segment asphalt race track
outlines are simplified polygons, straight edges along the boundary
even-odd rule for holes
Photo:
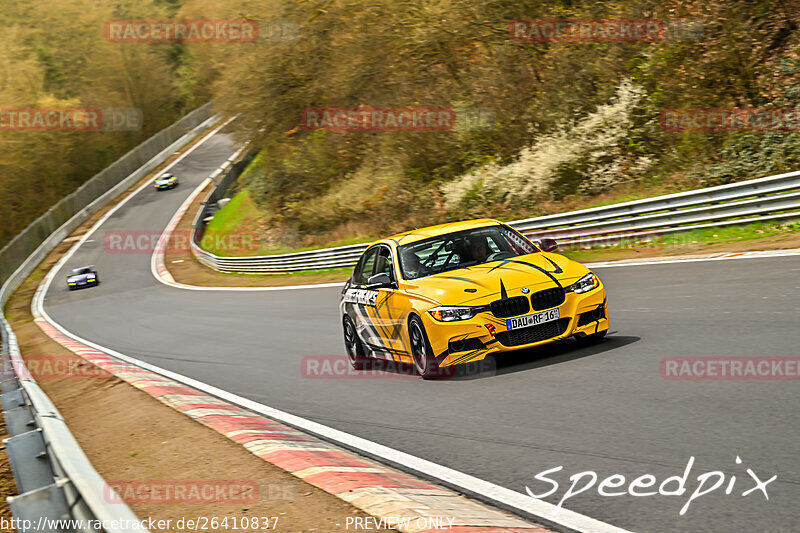
[[[463,379],[435,381],[416,379],[312,379],[302,375],[303,357],[345,354],[337,311],[339,288],[259,292],[190,291],[168,287],[155,280],[150,273],[150,253],[127,254],[109,253],[103,247],[103,233],[118,230],[162,230],[185,197],[235,150],[234,142],[220,133],[171,169],[182,181],[177,189],[159,192],[148,186],[114,215],[57,275],[44,304],[51,317],[75,334],[121,352],[265,404],[401,450],[521,492],[545,493],[552,485],[535,479],[536,474],[562,465],[564,469],[549,475],[560,487],[546,500],[556,505],[570,485],[569,476],[592,469],[602,478],[623,473],[628,482],[646,473],[656,476],[657,486],[669,476],[682,475],[691,456],[697,458],[682,496],[598,496],[597,486],[565,501],[566,508],[632,531],[796,531],[800,483],[800,419],[798,381],[672,381],[660,377],[660,360],[670,356],[797,356],[800,345],[800,256],[684,263],[597,269],[610,295],[612,333],[598,346],[578,349],[573,341],[497,361],[496,370]],[[96,264],[102,283],[99,287],[69,292],[65,286],[66,268]],[[684,516],[678,514],[698,485],[697,474],[717,470],[725,472],[725,482],[718,490],[694,500]],[[759,490],[742,497],[754,484],[747,467],[763,480],[778,475],[767,487],[769,502]],[[736,484],[730,496],[723,492],[733,474]]]

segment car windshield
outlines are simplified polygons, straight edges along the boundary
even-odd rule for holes
[[[81,268],[77,268],[72,270],[72,275],[77,275],[93,273],[90,267],[83,267]]]
[[[167,180],[172,179],[173,176],[168,175],[164,175],[159,178],[161,180]]]
[[[430,275],[489,262],[537,252],[537,248],[521,235],[510,227],[502,225],[495,225],[446,234],[399,247],[400,264],[404,279],[410,280]]]

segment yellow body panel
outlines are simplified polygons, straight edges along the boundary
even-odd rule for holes
[[[572,336],[581,336],[606,331],[610,325],[604,285],[598,280],[598,286],[582,295],[567,291],[564,302],[556,307],[566,326],[563,333],[545,340],[506,346],[500,341],[509,337],[506,318],[497,318],[487,307],[490,303],[505,296],[532,295],[540,290],[571,285],[590,272],[585,266],[556,253],[538,252],[456,270],[429,275],[411,280],[404,280],[396,260],[393,265],[397,282],[397,288],[383,288],[371,291],[362,286],[348,285],[345,291],[361,291],[362,299],[358,301],[365,311],[368,325],[360,325],[361,338],[371,347],[381,347],[396,361],[412,363],[408,325],[410,317],[415,314],[422,320],[431,348],[439,367],[481,360],[487,356],[536,346]],[[501,224],[496,220],[484,219],[434,226],[399,234],[377,242],[389,246],[396,258],[398,246],[435,236],[473,228]],[[467,320],[444,322],[436,320],[428,311],[438,306],[484,306],[488,309]],[[466,339],[478,339],[484,348],[451,352],[451,341],[457,343]],[[603,316],[578,327],[578,316],[593,311]],[[343,299],[343,313],[348,301],[353,304],[353,293]],[[526,315],[541,312],[531,309]],[[493,333],[487,325],[495,327]]]

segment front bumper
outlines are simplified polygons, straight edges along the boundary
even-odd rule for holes
[[[574,336],[582,337],[609,329],[609,314],[605,290],[601,282],[598,287],[584,294],[567,293],[565,300],[559,307],[559,319],[539,325],[509,331],[506,326],[506,318],[497,318],[489,312],[480,313],[468,321],[438,322],[426,313],[424,318],[426,330],[432,347],[440,366],[447,366],[481,360],[489,355],[530,348]],[[531,311],[527,314],[539,311]]]
[[[91,286],[96,286],[99,282],[95,279],[91,280],[82,281],[74,282],[68,282],[67,284],[69,289],[77,289],[86,287]]]

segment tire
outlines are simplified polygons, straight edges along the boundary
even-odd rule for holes
[[[345,315],[343,319],[343,329],[345,345],[351,367],[356,370],[363,370],[368,362],[369,358],[358,335],[354,324],[352,320],[349,316]]]
[[[607,329],[583,337],[577,338],[578,343],[583,346],[586,346],[598,343],[607,335],[608,331]]]
[[[438,365],[435,358],[422,322],[417,316],[412,316],[409,322],[409,337],[414,365],[416,372],[424,379],[432,379],[438,376]]]

